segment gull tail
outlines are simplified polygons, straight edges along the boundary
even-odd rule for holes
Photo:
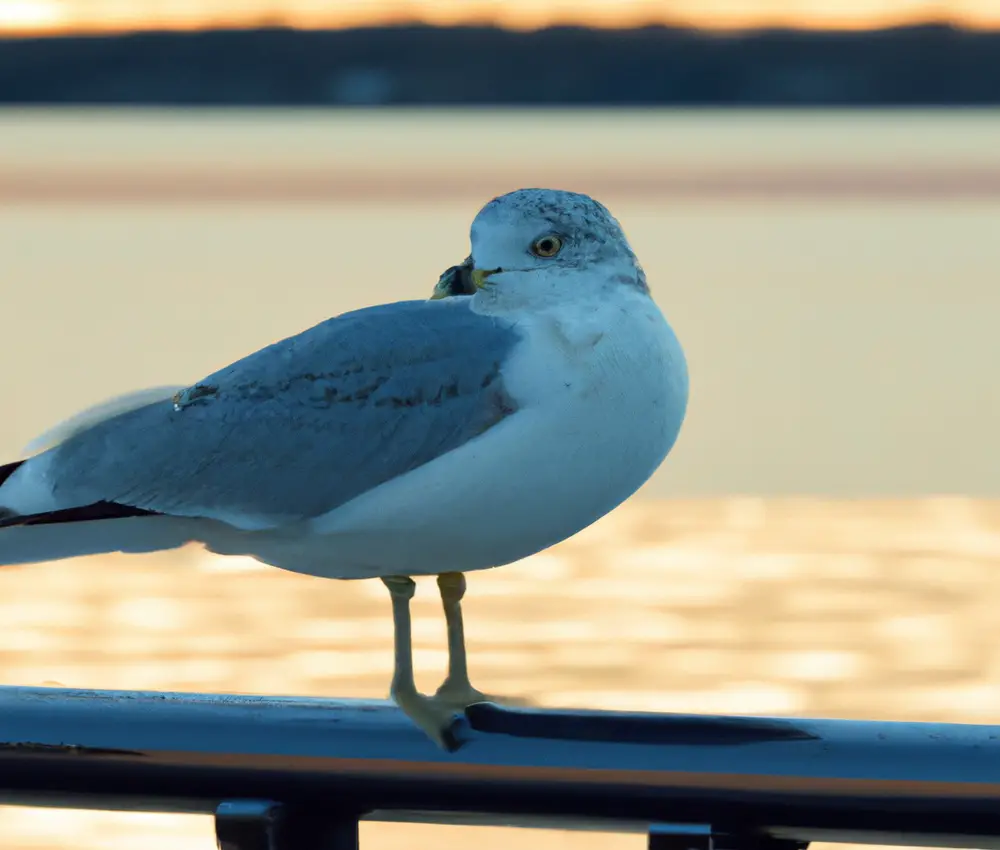
[[[4,506],[4,484],[27,460],[0,466],[0,566],[42,562],[80,556],[118,552],[145,553],[180,547],[194,539],[190,521],[111,502],[98,502],[88,505],[30,514],[20,514]]]

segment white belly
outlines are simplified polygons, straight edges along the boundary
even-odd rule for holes
[[[461,448],[358,497],[310,523],[295,535],[265,533],[242,536],[236,548],[284,569],[335,578],[362,578],[394,574],[414,575],[477,570],[507,564],[547,548],[585,528],[625,500],[649,478],[672,447],[683,419],[687,395],[687,371],[679,344],[652,300],[625,292],[619,299],[580,312],[579,321],[556,323],[542,313],[527,329],[527,341],[503,370],[505,387],[519,405],[517,412]],[[217,552],[235,551],[221,542],[206,541]]]

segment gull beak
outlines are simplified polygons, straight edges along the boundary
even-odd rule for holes
[[[471,256],[460,264],[449,268],[441,275],[429,300],[437,300],[455,296],[472,295],[484,286],[487,278],[501,269],[485,270],[475,269],[473,260]]]
[[[473,263],[471,255],[463,263],[451,267],[441,274],[432,294],[429,300],[437,300],[455,296],[468,295],[474,294],[477,288],[472,279]]]
[[[490,270],[473,269],[470,274],[471,281],[477,290],[481,289],[485,286],[487,278],[503,270],[499,268]]]

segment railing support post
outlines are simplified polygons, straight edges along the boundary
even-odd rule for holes
[[[651,825],[648,836],[648,850],[807,850],[809,843],[775,839],[768,836],[756,835],[742,835],[715,829],[710,825],[700,824],[674,824],[662,823]]]
[[[358,835],[359,819],[357,815],[335,815],[289,806],[271,800],[234,800],[221,802],[215,814],[215,829],[219,850],[358,850]]]

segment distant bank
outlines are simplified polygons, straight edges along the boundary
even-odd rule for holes
[[[771,31],[725,34],[656,26],[628,31],[561,27],[534,32],[513,32],[497,28],[408,26],[329,31],[307,31],[279,28],[178,33],[154,32],[107,36],[0,39],[0,104],[90,104],[269,107],[414,105],[452,106],[899,107],[979,107],[1000,105],[1000,32],[966,31],[945,25],[931,24],[862,32]]]

